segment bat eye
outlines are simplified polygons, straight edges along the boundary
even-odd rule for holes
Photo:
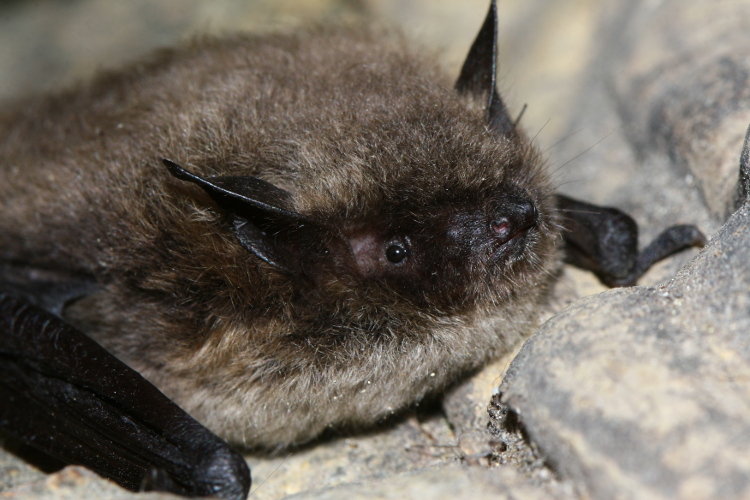
[[[408,252],[406,248],[398,244],[393,244],[388,246],[385,253],[387,259],[392,263],[396,264],[401,262],[408,256]]]

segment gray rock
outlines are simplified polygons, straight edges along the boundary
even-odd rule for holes
[[[45,500],[67,500],[90,499],[113,500],[177,500],[181,497],[169,494],[155,493],[143,493],[135,494],[122,489],[116,484],[103,479],[85,468],[69,466],[56,473],[20,483],[5,491],[0,490],[0,498],[11,498]]]
[[[483,469],[452,465],[432,468],[394,476],[384,480],[351,484],[290,496],[289,500],[347,500],[353,498],[367,500],[371,499],[386,500],[419,500],[423,499],[440,500],[470,499],[475,500],[568,500],[574,498],[570,492],[546,490],[534,484],[513,469]]]
[[[4,447],[0,449],[0,496],[4,492],[13,489],[15,486],[44,479],[44,475],[41,471],[21,460],[15,455],[5,449],[5,447],[12,448],[0,437],[0,446]]]
[[[661,2],[638,2],[626,17],[610,21],[619,26],[621,31],[609,50],[607,84],[633,150],[642,159],[650,154],[667,158],[671,167],[690,174],[695,180],[704,201],[716,219],[724,220],[730,212],[727,202],[731,200],[737,180],[737,154],[750,118],[750,61],[747,57],[750,45],[747,33],[750,4],[731,0],[693,0],[687,4],[678,0],[669,0]]]
[[[748,337],[750,330],[750,207],[745,206],[721,228],[708,246],[673,277],[688,255],[680,255],[657,266],[640,281],[651,286],[614,290],[581,299],[543,325],[523,347],[504,378],[492,425],[496,436],[508,449],[498,456],[536,471],[540,459],[561,477],[572,480],[577,491],[591,498],[745,498],[750,496],[750,406]],[[597,144],[565,171],[566,179],[587,179],[562,188],[573,195],[625,208],[636,217],[647,240],[669,223],[694,222],[710,234],[719,228],[733,200],[741,143],[750,118],[746,25],[748,4],[729,1],[653,2],[639,1],[598,4],[600,52],[592,58],[569,130],[578,132],[552,153],[555,163]],[[572,277],[574,291],[581,291],[578,275]]]
[[[747,498],[750,494],[750,385],[750,254],[750,205],[746,205],[731,218],[712,241],[676,278],[664,286],[618,289],[581,300],[542,326],[524,346],[501,384],[502,402],[516,412],[532,441],[537,444],[558,473],[574,479],[576,486],[594,498]]]

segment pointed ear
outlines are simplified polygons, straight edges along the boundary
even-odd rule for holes
[[[250,176],[221,176],[202,178],[187,171],[170,160],[164,159],[163,163],[176,178],[197,184],[224,210],[231,215],[231,230],[242,245],[262,260],[280,270],[292,274],[302,274],[302,260],[305,256],[305,250],[311,248],[325,239],[324,235],[318,233],[320,229],[316,223],[308,217],[291,210],[291,195],[286,191],[258,178]]]
[[[462,95],[470,95],[485,102],[485,118],[491,129],[502,135],[515,134],[515,124],[508,114],[507,110],[496,89],[497,51],[498,27],[496,0],[492,0],[488,14],[468,54],[455,87],[457,92]]]

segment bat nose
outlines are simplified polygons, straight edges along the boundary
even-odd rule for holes
[[[531,201],[518,199],[519,200],[507,200],[498,207],[495,218],[490,223],[490,232],[501,246],[514,238],[525,236],[527,230],[537,224],[538,212],[536,207]]]

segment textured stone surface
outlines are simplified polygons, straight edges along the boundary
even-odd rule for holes
[[[622,32],[610,51],[608,85],[612,88],[616,106],[634,150],[642,155],[655,154],[666,157],[673,165],[694,177],[704,200],[715,217],[722,219],[728,215],[727,200],[731,200],[737,177],[737,154],[750,118],[750,61],[746,56],[750,48],[750,39],[746,35],[750,25],[750,4],[731,0],[691,1],[668,0],[661,2],[641,2],[625,20],[616,20]]]
[[[379,480],[396,474],[458,460],[453,434],[446,420],[438,414],[432,416],[411,412],[383,430],[325,440],[298,450],[283,451],[274,457],[255,455],[247,457],[254,477],[253,498],[260,500],[278,498],[307,491],[315,491],[355,482]]]
[[[10,490],[19,485],[40,480],[45,477],[44,473],[20,459],[16,456],[3,448],[0,448],[0,496],[5,491]],[[5,447],[7,444],[0,439],[0,443]]]
[[[59,473],[40,477],[35,480],[28,480],[7,489],[0,488],[0,498],[7,499],[64,500],[93,499],[124,500],[132,499],[145,500],[176,500],[181,497],[167,494],[151,493],[134,494],[124,490],[115,484],[102,479],[83,467],[71,467],[63,468]]]
[[[503,401],[516,411],[529,434],[561,475],[574,478],[578,486],[595,498],[747,498],[750,493],[750,418],[750,336],[750,204],[732,217],[712,241],[675,279],[662,286],[619,289],[581,300],[545,324],[523,347],[502,384]]]
[[[747,335],[750,328],[749,208],[745,207],[719,231],[734,192],[742,139],[750,117],[747,112],[746,3],[696,1],[686,2],[611,2],[599,8],[600,53],[594,57],[571,121],[572,137],[559,148],[568,156],[602,140],[564,172],[567,179],[587,179],[561,187],[574,195],[626,208],[640,221],[646,240],[670,222],[694,222],[715,239],[673,279],[669,280],[693,251],[660,264],[640,281],[650,286],[610,291],[580,300],[541,327],[520,351],[502,385],[502,398],[526,433],[528,445],[545,458],[559,475],[572,480],[577,491],[593,498],[746,498],[750,492],[750,462],[746,459],[750,442]]]
[[[405,500],[412,499],[453,500],[457,499],[488,500],[535,500],[539,499],[560,500],[572,498],[571,493],[564,491],[550,491],[530,482],[513,469],[484,469],[463,467],[454,465],[437,467],[391,477],[386,480],[372,481],[359,484],[349,484],[334,488],[294,495],[289,499],[312,500],[345,500],[354,499]]]

